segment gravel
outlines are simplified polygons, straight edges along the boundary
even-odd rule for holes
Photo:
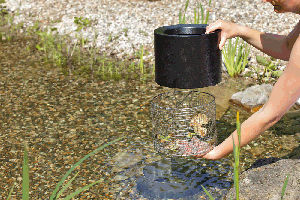
[[[185,0],[160,0],[156,1],[142,0],[79,0],[75,1],[63,0],[6,0],[6,5],[8,9],[19,14],[15,18],[15,22],[25,22],[25,25],[31,25],[36,21],[40,21],[41,24],[50,27],[57,27],[60,34],[69,34],[75,39],[80,35],[88,39],[90,43],[94,40],[103,53],[121,58],[132,57],[139,49],[142,45],[150,53],[143,59],[153,61],[153,30],[161,26],[166,25],[177,24],[178,20],[179,10],[184,8]],[[291,13],[279,14],[275,13],[271,4],[262,2],[261,0],[213,0],[210,9],[210,18],[208,24],[218,19],[233,21],[262,31],[283,34],[289,33],[298,21],[298,17]],[[74,17],[80,17],[87,18],[92,22],[91,26],[80,31],[76,31],[77,27],[74,21]],[[190,0],[190,5],[188,9],[187,16],[193,20],[193,9],[196,4],[196,0]],[[208,0],[201,2],[206,10],[208,7]],[[250,55],[252,58],[259,51],[253,50]]]

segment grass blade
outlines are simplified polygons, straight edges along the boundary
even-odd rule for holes
[[[11,195],[13,192],[15,185],[15,183],[14,183],[11,189],[7,198],[7,200],[10,200],[11,199]]]
[[[281,193],[281,200],[283,200],[283,199],[286,189],[288,181],[289,175],[287,175],[284,182]]]
[[[237,128],[238,140],[238,144],[236,147],[234,140],[234,136],[233,139],[233,150],[235,163],[234,164],[234,183],[236,195],[236,199],[238,200],[239,198],[239,161],[240,149],[241,131],[240,123],[239,118],[239,112],[237,112],[237,118],[236,122]]]
[[[179,15],[179,24],[182,24],[182,13],[180,8]]]
[[[209,198],[211,200],[215,200],[212,196],[206,189],[205,187],[201,185],[201,186],[206,194]]]
[[[70,173],[85,160],[90,157],[92,156],[101,150],[110,145],[113,143],[114,143],[122,139],[124,137],[121,137],[101,146],[95,150],[85,156],[71,167],[59,182],[56,187],[52,193],[50,197],[50,200],[54,200],[59,189]]]
[[[200,6],[201,18],[201,24],[205,23],[204,22],[204,10],[202,5],[200,2]]]
[[[65,200],[69,200],[71,199],[85,190],[89,189],[89,188],[98,183],[102,181],[100,180],[97,181],[92,183],[77,190],[71,194],[69,195],[65,198],[63,199]]]
[[[64,191],[69,188],[69,187],[73,181],[77,176],[79,173],[78,171],[73,178],[69,180],[67,184],[65,184],[63,188],[59,191],[56,197],[56,199],[60,199],[59,198]]]
[[[204,24],[207,24],[209,17],[209,10],[206,11],[206,16]]]
[[[194,24],[197,24],[197,11],[195,7],[194,10]]]
[[[185,7],[184,12],[186,13],[189,3],[189,0],[187,0],[185,4]]]
[[[207,5],[211,6],[211,0],[209,0],[209,4]]]
[[[28,155],[28,147],[26,143],[24,149],[23,167],[23,173],[22,177],[23,175],[22,186],[22,200],[29,200],[29,172]]]

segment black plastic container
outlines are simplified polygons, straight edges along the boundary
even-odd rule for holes
[[[221,65],[222,63],[221,52],[218,47],[218,36],[221,30],[217,30],[213,33],[205,34],[207,24],[177,24],[179,25],[164,26],[154,30],[155,67],[155,80],[157,84],[171,88],[189,89],[206,87],[208,86],[215,85],[221,81]]]

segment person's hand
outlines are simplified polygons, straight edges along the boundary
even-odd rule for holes
[[[204,154],[193,156],[196,158],[204,158],[210,160],[217,160],[222,158],[219,154],[216,147],[214,148],[210,151],[207,153],[203,155]]]
[[[240,25],[230,22],[221,20],[217,20],[217,21],[211,24],[206,27],[206,34],[210,33],[220,28],[221,32],[219,40],[219,49],[222,50],[222,49],[225,44],[226,40],[235,37],[239,35],[239,33]]]

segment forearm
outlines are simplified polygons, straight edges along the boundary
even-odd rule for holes
[[[260,112],[255,113],[249,118],[241,124],[241,146],[243,146],[247,144],[251,141],[253,140],[266,130],[275,124],[275,123],[279,120],[275,118],[268,120],[267,121],[264,117],[264,113],[262,111],[258,111]],[[233,151],[233,136],[234,138],[235,145],[238,145],[238,137],[236,129],[230,136],[214,149],[215,152],[218,157],[214,159],[219,159],[224,157],[229,154]]]
[[[244,26],[239,26],[238,31],[238,35],[245,40],[245,41],[266,54],[275,58],[283,60],[288,60],[290,55],[290,49],[288,48],[288,44],[285,35],[279,35],[261,32]]]

